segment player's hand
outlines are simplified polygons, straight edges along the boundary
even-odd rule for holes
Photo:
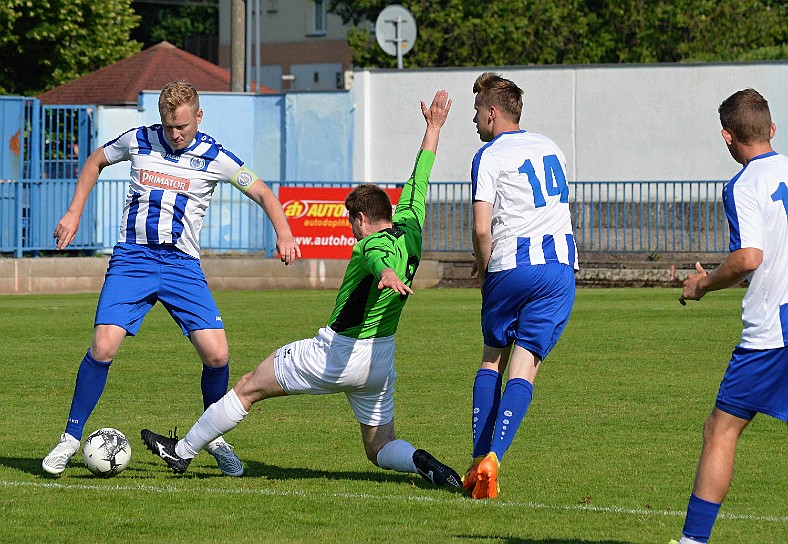
[[[685,306],[686,304],[686,300],[700,300],[705,295],[705,291],[700,286],[700,281],[708,275],[708,274],[699,262],[695,262],[695,268],[697,273],[689,275],[685,280],[683,286],[684,286],[682,295],[678,299],[681,304]]]
[[[452,102],[449,98],[446,90],[439,90],[435,95],[429,107],[422,101],[420,102],[423,115],[429,126],[440,128],[445,122],[450,110]]]
[[[380,280],[378,284],[378,289],[389,288],[403,295],[413,295],[413,290],[400,279],[392,268],[387,268],[382,271]]]
[[[277,250],[280,256],[280,259],[286,266],[293,263],[296,259],[301,257],[300,247],[295,238],[291,235],[286,235],[278,238],[276,245]]]
[[[60,220],[54,230],[53,237],[56,241],[56,249],[61,250],[68,246],[74,239],[78,230],[80,222],[80,216],[71,212],[67,212]]]
[[[481,270],[478,263],[479,262],[474,259],[473,263],[471,268],[470,277],[479,277],[483,282],[486,275],[486,271]]]

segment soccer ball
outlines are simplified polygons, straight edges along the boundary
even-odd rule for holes
[[[84,442],[82,449],[83,460],[88,469],[95,475],[106,478],[116,475],[127,467],[131,458],[131,446],[124,434],[113,428],[101,428],[90,434]]]

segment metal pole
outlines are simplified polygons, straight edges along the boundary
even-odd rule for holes
[[[24,221],[23,212],[24,206],[23,199],[24,193],[23,188],[32,183],[28,180],[18,180],[14,185],[15,217],[15,248],[14,252],[15,258],[19,259],[23,257],[23,237]]]
[[[261,0],[255,0],[255,79],[255,92],[260,93],[261,65],[261,50],[262,46],[261,39],[261,20],[260,16],[261,8]]]
[[[397,57],[398,69],[401,70],[403,69],[403,64],[402,43],[401,32],[402,18],[399,14],[395,23],[396,31],[396,39]]]
[[[243,92],[245,76],[244,69],[245,43],[244,29],[245,27],[244,4],[244,0],[231,0],[231,91],[236,92]]]
[[[252,75],[252,66],[251,55],[253,42],[252,23],[252,0],[246,0],[245,3],[246,7],[245,20],[245,47],[245,91],[249,92],[251,88],[250,82]]]

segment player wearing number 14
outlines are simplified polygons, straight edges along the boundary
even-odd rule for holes
[[[472,165],[474,271],[483,279],[481,321],[484,342],[482,363],[474,381],[472,426],[473,434],[473,460],[463,482],[474,498],[495,498],[498,493],[498,468],[531,402],[535,377],[542,362],[555,345],[567,323],[574,301],[577,254],[569,207],[569,193],[565,173],[565,157],[556,144],[545,136],[520,129],[519,124],[523,106],[522,91],[516,84],[488,71],[477,78],[473,88],[476,114],[474,120],[481,140],[487,143],[475,155]],[[502,377],[508,366],[508,379],[502,395]]]

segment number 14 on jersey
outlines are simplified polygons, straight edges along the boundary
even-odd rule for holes
[[[534,198],[534,204],[537,209],[546,205],[545,192],[549,196],[560,196],[560,203],[568,203],[568,187],[563,169],[559,159],[554,153],[543,157],[544,183],[540,180],[530,159],[527,159],[518,170],[521,174],[526,174],[529,182],[532,187]]]

